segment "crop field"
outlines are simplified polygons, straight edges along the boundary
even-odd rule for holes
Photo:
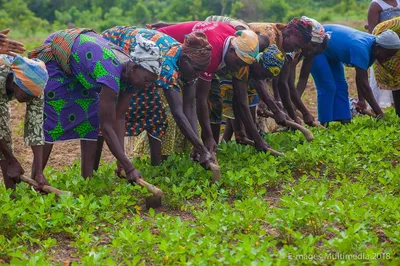
[[[144,198],[150,194],[146,190],[132,185],[114,175],[115,162],[110,152],[106,151],[100,169],[91,180],[80,178],[79,142],[56,144],[45,173],[52,186],[73,192],[73,196],[57,198],[52,194],[42,195],[24,184],[18,185],[15,201],[10,199],[10,191],[6,191],[0,178],[0,265],[211,265],[400,265],[400,147],[399,130],[400,120],[390,108],[384,120],[377,121],[368,117],[358,117],[349,125],[332,124],[329,129],[311,128],[316,140],[308,144],[300,132],[283,132],[266,135],[266,139],[274,149],[285,152],[285,156],[279,158],[256,152],[253,148],[230,143],[220,144],[217,155],[222,171],[222,182],[211,184],[211,174],[190,160],[187,155],[173,155],[160,167],[151,167],[148,158],[133,161],[147,180],[161,188],[165,193],[162,209],[144,209]],[[12,102],[12,117],[15,154],[28,173],[32,159],[30,148],[23,145],[23,116],[26,106]],[[311,80],[303,99],[315,115],[316,103],[315,88]],[[29,50],[45,39],[44,35],[23,41]],[[351,95],[355,94],[354,70],[346,69]]]
[[[22,183],[18,187],[15,200],[10,200],[10,192],[0,185],[0,263],[15,265],[111,265],[119,264],[128,265],[295,265],[307,264],[342,265],[400,265],[400,208],[399,121],[392,109],[382,122],[366,117],[356,118],[352,124],[345,126],[333,124],[329,130],[312,129],[316,139],[311,143],[306,142],[300,132],[284,132],[267,135],[267,139],[274,148],[285,152],[285,156],[280,158],[260,153],[249,147],[229,143],[219,146],[218,157],[224,175],[221,183],[210,184],[211,174],[192,162],[187,156],[172,155],[161,167],[150,167],[148,159],[134,161],[145,177],[165,191],[164,208],[157,210],[145,210],[142,205],[148,192],[114,176],[114,164],[104,164],[92,180],[85,180],[80,177],[79,162],[61,171],[48,168],[45,173],[55,187],[73,192],[73,196],[58,199],[53,195],[41,195]]]

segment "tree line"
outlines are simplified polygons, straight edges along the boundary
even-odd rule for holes
[[[343,18],[366,14],[366,10],[370,2],[369,0],[294,0],[290,1],[278,0],[0,0],[0,28],[10,27],[28,35],[38,32],[48,32],[72,26],[93,28],[99,31],[117,25],[133,25],[142,26],[148,23],[159,21],[174,22],[192,20],[202,20],[210,15],[225,15],[240,18],[246,21],[262,21],[285,22],[294,17],[305,15],[316,18],[321,21],[330,21],[339,16]]]

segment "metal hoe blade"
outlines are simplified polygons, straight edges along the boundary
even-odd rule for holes
[[[150,196],[145,199],[146,210],[147,209],[154,208],[152,209],[158,208],[162,206],[162,197],[160,196]]]

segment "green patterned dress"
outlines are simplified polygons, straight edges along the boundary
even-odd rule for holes
[[[44,104],[43,95],[38,96],[26,103],[26,111],[25,116],[24,131],[25,145],[30,146],[36,146],[44,144],[43,128],[43,108]],[[6,89],[6,80],[8,75],[12,72],[11,68],[1,64],[0,69],[0,139],[4,139],[6,141],[10,148],[12,148],[12,137],[11,124],[10,107],[9,102],[14,99],[14,95]],[[0,160],[6,159],[0,151]]]

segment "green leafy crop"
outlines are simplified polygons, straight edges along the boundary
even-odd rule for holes
[[[61,189],[72,191],[74,196],[58,199],[51,195],[40,195],[22,183],[18,187],[15,200],[10,200],[10,192],[0,185],[0,264],[23,265],[61,265],[68,261],[75,265],[302,265],[400,265],[400,161],[399,120],[392,110],[382,122],[365,117],[355,119],[352,124],[344,126],[333,124],[329,130],[312,129],[316,140],[308,144],[299,132],[284,132],[265,136],[274,149],[285,151],[285,156],[281,158],[257,152],[252,148],[229,143],[219,145],[218,156],[223,175],[221,183],[211,184],[212,175],[190,160],[187,155],[173,155],[160,167],[151,167],[148,159],[134,160],[145,178],[165,191],[164,209],[146,211],[141,207],[148,192],[113,176],[114,165],[103,166],[90,181],[80,177],[79,163],[63,171],[45,170],[53,185]]]

